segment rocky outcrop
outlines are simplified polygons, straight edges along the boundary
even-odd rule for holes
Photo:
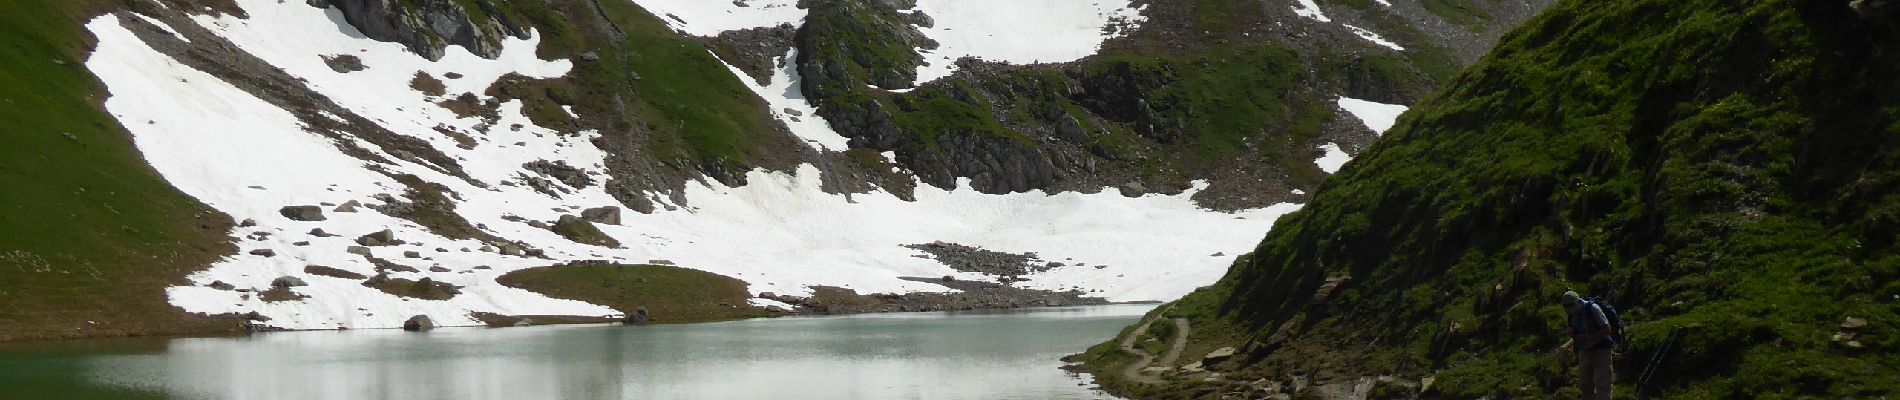
[[[595,183],[584,171],[568,165],[562,161],[549,162],[543,159],[523,164],[524,169],[530,172],[553,179],[573,188],[585,188]]]
[[[610,236],[601,231],[589,221],[572,215],[564,215],[555,223],[549,229],[559,235],[577,243],[587,244],[606,247],[619,247],[620,243]]]
[[[509,20],[490,0],[461,1],[451,0],[309,0],[310,5],[321,7],[335,7],[342,11],[345,20],[368,37],[377,40],[401,43],[415,53],[431,60],[438,60],[445,55],[446,46],[453,45],[462,46],[472,53],[487,58],[499,57],[502,37],[509,35],[525,39],[528,35],[528,29]],[[467,8],[463,4],[472,4],[474,9]]]
[[[308,274],[319,276],[324,276],[355,280],[361,280],[369,278],[364,275],[332,267],[317,265],[307,265],[303,271]]]
[[[881,293],[861,294],[852,289],[824,286],[813,286],[813,296],[807,297],[761,293],[758,297],[792,305],[797,313],[830,315],[887,312],[915,312],[1021,308],[1028,307],[1097,305],[1110,304],[1106,299],[1088,296],[1085,292],[1075,290],[1061,291],[1026,289],[996,283],[911,277],[901,277],[905,280],[941,285],[954,290],[947,292],[920,292],[900,294]]]
[[[1065,264],[1040,260],[1035,253],[1014,254],[989,250],[976,247],[938,241],[933,243],[908,245],[904,247],[924,252],[937,261],[958,271],[972,272],[995,276],[1004,283],[1023,279],[1023,275],[1046,271]],[[946,276],[943,281],[954,281],[953,277]]]
[[[783,24],[778,26],[729,31],[705,40],[714,52],[760,84],[767,84],[774,72],[779,66],[776,62],[792,48],[797,28],[790,24]]]

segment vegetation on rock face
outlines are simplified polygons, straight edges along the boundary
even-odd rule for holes
[[[829,121],[857,147],[892,151],[926,183],[946,188],[966,176],[979,191],[1005,192],[1044,188],[1119,186],[1142,193],[1143,186],[1169,191],[1187,187],[1187,181],[1237,171],[1270,171],[1273,179],[1291,187],[1310,188],[1323,176],[1310,162],[1315,144],[1328,130],[1357,129],[1349,116],[1333,114],[1332,94],[1341,94],[1391,103],[1410,103],[1430,91],[1462,65],[1445,47],[1390,11],[1369,6],[1357,11],[1366,22],[1412,49],[1396,53],[1352,36],[1330,42],[1284,28],[1307,21],[1265,3],[1224,0],[1149,3],[1143,26],[1105,44],[1100,55],[1067,64],[1023,66],[961,61],[959,74],[902,93],[879,90],[909,87],[920,59],[911,47],[929,45],[907,25],[904,15],[885,2],[865,0],[831,0],[807,3],[812,13],[796,39],[805,89]]]
[[[726,320],[768,316],[773,314],[749,306],[751,296],[744,281],[703,271],[664,265],[572,264],[519,270],[502,276],[497,281],[504,285],[527,290],[556,298],[569,299],[604,305],[631,315],[640,309],[647,309],[654,323],[678,323]]]
[[[1900,319],[1900,260],[1893,240],[1900,231],[1900,122],[1900,81],[1885,78],[1900,72],[1892,9],[1864,19],[1842,1],[1645,0],[1618,2],[1565,1],[1505,38],[1494,52],[1403,118],[1397,127],[1323,186],[1310,206],[1281,220],[1250,257],[1243,257],[1220,282],[1184,298],[1163,315],[1190,318],[1197,327],[1232,327],[1232,334],[1195,337],[1196,342],[1241,346],[1244,360],[1226,370],[1230,377],[1282,379],[1297,373],[1324,381],[1383,375],[1436,378],[1428,397],[1561,397],[1576,385],[1571,359],[1556,350],[1565,339],[1558,295],[1567,289],[1610,298],[1631,324],[1628,351],[1619,369],[1619,391],[1674,398],[1872,398],[1900,394],[1900,339],[1893,330]],[[1215,383],[1148,387],[1109,379],[1111,386],[1134,393],[1187,396],[1208,391]],[[1670,330],[1685,333],[1645,387],[1633,387]],[[1109,372],[1115,362],[1105,344],[1091,351],[1092,369]],[[1330,280],[1339,283],[1329,297],[1315,294]],[[1865,319],[1866,327],[1842,328],[1849,318]]]
[[[0,57],[0,123],[6,138],[0,152],[0,206],[0,341],[98,336],[112,336],[237,330],[238,323],[193,317],[166,304],[165,287],[183,282],[183,277],[222,256],[235,253],[224,236],[232,221],[165,184],[143,161],[122,127],[103,111],[104,90],[83,65],[92,43],[82,24],[106,8],[105,2],[81,1],[41,2],[0,1]]]

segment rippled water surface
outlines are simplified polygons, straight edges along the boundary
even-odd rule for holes
[[[1080,377],[1061,371],[1059,358],[1110,338],[1153,306],[1119,305],[964,313],[914,313],[756,320],[703,324],[651,326],[564,326],[494,329],[440,329],[432,332],[370,331],[272,333],[242,338],[203,338],[84,341],[0,346],[0,398],[310,399],[841,399],[1092,399],[1105,397]]]

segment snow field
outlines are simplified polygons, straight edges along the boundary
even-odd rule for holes
[[[676,30],[695,36],[715,36],[726,31],[775,26],[788,23],[797,25],[805,18],[806,10],[797,7],[798,0],[742,0],[738,3],[725,0],[632,0],[637,4],[663,20]]]
[[[934,18],[934,26],[919,28],[922,33],[939,43],[940,47],[933,50],[919,49],[928,65],[919,68],[917,82],[921,84],[948,76],[954,72],[954,62],[965,56],[1015,64],[1054,63],[1074,61],[1096,53],[1103,42],[1117,34],[1104,31],[1112,22],[1121,21],[1133,26],[1145,19],[1129,0],[918,0],[916,9]]]
[[[197,16],[195,22],[296,77],[342,107],[400,135],[421,139],[462,164],[473,183],[403,160],[361,139],[345,140],[395,161],[379,167],[447,186],[461,216],[492,234],[543,249],[552,260],[503,256],[479,250],[484,243],[440,237],[422,227],[366,207],[354,213],[327,211],[325,222],[294,221],[277,214],[282,206],[357,201],[374,206],[378,194],[402,195],[404,187],[310,129],[290,113],[150,48],[108,14],[87,24],[100,43],[87,65],[111,91],[106,108],[125,125],[148,160],[174,186],[238,220],[253,219],[258,225],[232,231],[241,252],[189,277],[191,284],[168,289],[170,302],[189,311],[212,314],[256,312],[271,319],[265,325],[290,329],[391,328],[414,314],[428,315],[440,325],[476,325],[475,311],[514,315],[613,315],[612,308],[553,298],[496,284],[495,278],[512,271],[573,260],[605,260],[635,264],[661,259],[747,281],[752,292],[809,293],[808,285],[842,286],[868,292],[946,291],[942,286],[896,279],[902,276],[988,278],[955,271],[900,245],[942,240],[1010,252],[1038,252],[1042,259],[1076,265],[1029,276],[1025,286],[1048,289],[1082,288],[1114,300],[1166,300],[1218,279],[1232,260],[1262,237],[1273,220],[1300,207],[1288,204],[1230,214],[1196,208],[1188,193],[1127,198],[1110,189],[1097,194],[1029,192],[1001,196],[920,186],[912,203],[880,191],[848,197],[822,193],[818,170],[808,165],[790,173],[753,171],[746,187],[731,188],[713,182],[688,184],[688,207],[646,215],[628,212],[620,225],[599,226],[626,246],[614,249],[578,244],[505,216],[544,221],[617,202],[597,185],[579,189],[555,183],[563,193],[551,196],[519,185],[523,162],[561,161],[604,181],[604,152],[592,145],[593,131],[568,136],[531,124],[516,101],[505,102],[495,123],[460,117],[433,103],[468,92],[477,94],[506,73],[553,78],[569,71],[569,61],[535,59],[536,39],[508,39],[498,60],[482,59],[453,46],[441,61],[431,62],[407,52],[399,45],[365,39],[332,10],[266,0],[237,0],[251,18]],[[406,245],[372,248],[376,256],[423,270],[391,273],[391,278],[434,280],[462,286],[462,294],[444,302],[403,298],[359,285],[360,281],[303,274],[306,265],[321,265],[374,276],[374,264],[345,251],[359,235],[390,228]],[[310,284],[291,291],[309,298],[275,303],[207,286],[216,281],[261,291],[279,276],[297,276]],[[795,69],[784,68],[766,85],[751,86],[776,107],[799,109]],[[842,138],[809,112],[800,126],[781,113],[799,136],[824,148],[842,149]],[[433,98],[406,88],[418,70],[444,81],[447,95]],[[339,74],[322,63],[321,55],[352,54],[362,59],[367,70]],[[436,128],[463,132],[479,143],[466,150]],[[254,249],[273,249],[273,257],[245,254]],[[340,236],[310,236],[314,227]]]

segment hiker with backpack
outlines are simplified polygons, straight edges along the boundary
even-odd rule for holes
[[[1575,291],[1566,291],[1562,297],[1562,303],[1568,315],[1567,333],[1572,337],[1570,343],[1579,355],[1581,400],[1611,400],[1613,375],[1612,366],[1612,354],[1617,340],[1619,321],[1613,308],[1600,299],[1585,300]]]

